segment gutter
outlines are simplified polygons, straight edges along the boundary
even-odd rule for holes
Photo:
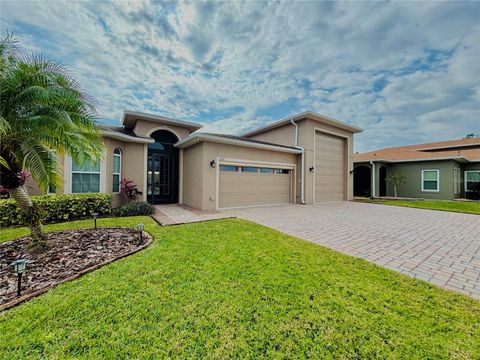
[[[238,139],[232,139],[219,136],[210,135],[202,133],[194,133],[174,144],[175,147],[182,148],[186,148],[192,144],[197,143],[201,141],[208,141],[218,143],[256,148],[274,151],[298,154],[300,153],[299,149],[292,147],[285,147],[272,145],[268,144],[251,142]]]
[[[294,120],[292,117],[290,120],[291,124],[295,127],[295,145],[294,147],[300,150],[301,150],[301,204],[305,205],[305,195],[304,197],[305,189],[305,180],[304,167],[305,155],[305,151],[304,147],[302,147],[298,146],[298,125]]]
[[[134,137],[114,131],[108,130],[101,130],[102,136],[126,142],[135,143],[149,144],[154,142],[156,141],[152,138]]]

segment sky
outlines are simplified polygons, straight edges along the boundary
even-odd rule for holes
[[[0,16],[2,36],[8,31],[13,32],[24,48],[60,60],[72,71],[88,93],[97,100],[103,123],[120,125],[123,110],[143,111],[204,124],[202,131],[241,134],[252,129],[306,110],[314,111],[363,128],[364,132],[355,136],[355,151],[366,151],[384,147],[461,138],[470,133],[480,133],[480,2],[280,2],[156,2],[140,1],[122,1],[0,1]]]

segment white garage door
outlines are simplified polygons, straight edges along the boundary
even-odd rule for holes
[[[219,208],[224,208],[276,204],[283,204],[291,202],[292,197],[291,174],[292,170],[286,169],[244,166],[220,165],[219,172]]]
[[[323,202],[340,201],[346,200],[345,190],[346,172],[347,172],[345,154],[346,156],[345,145],[346,139],[317,131],[315,141],[315,203]]]

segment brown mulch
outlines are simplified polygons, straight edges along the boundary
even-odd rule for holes
[[[56,285],[61,282],[100,264],[117,259],[143,247],[149,242],[150,237],[144,233],[142,242],[138,230],[126,228],[101,228],[97,229],[82,229],[47,233],[48,250],[41,252],[36,252],[29,248],[30,237],[20,238],[0,245],[0,305],[8,303],[16,299],[17,277],[10,263],[17,259],[28,259],[27,270],[22,277],[22,297]]]

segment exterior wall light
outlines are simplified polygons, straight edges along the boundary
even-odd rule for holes
[[[145,227],[143,223],[141,223],[137,225],[136,228],[139,231],[140,237],[141,242],[143,242],[143,233],[144,227]]]
[[[354,169],[352,170],[350,170],[350,174],[353,175],[355,171]]]
[[[213,168],[215,168],[216,164],[215,160],[213,160],[210,162],[210,166]]]
[[[312,165],[309,169],[309,171],[313,173],[314,172],[314,168]]]
[[[14,271],[17,275],[17,297],[20,296],[21,292],[21,283],[22,275],[26,270],[28,260],[24,259],[19,259],[15,261],[10,265],[14,267]]]
[[[99,214],[97,213],[93,213],[94,225],[95,231],[97,228],[97,219]]]

